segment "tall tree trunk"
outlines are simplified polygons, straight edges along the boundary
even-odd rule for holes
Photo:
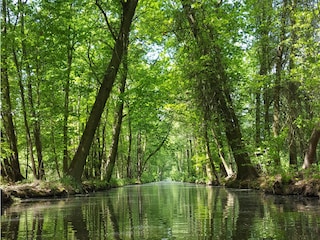
[[[45,177],[44,165],[42,151],[41,133],[40,126],[40,122],[38,114],[36,113],[33,101],[32,93],[32,89],[31,84],[28,84],[28,92],[30,104],[32,118],[34,119],[33,127],[33,131],[35,143],[36,150],[37,154],[38,164],[37,178],[41,180],[42,179]]]
[[[53,159],[55,163],[56,171],[60,180],[61,177],[61,174],[60,174],[58,158],[56,147],[56,144],[54,130],[53,126],[54,126],[52,122],[51,123],[51,140],[52,146],[51,144],[53,155]]]
[[[137,135],[137,179],[138,183],[141,183],[141,178],[143,170],[142,171],[143,165],[143,157],[142,142],[141,144],[142,140],[141,132],[140,129]]]
[[[16,66],[19,78],[19,84],[23,110],[25,129],[26,127],[27,142],[28,142],[31,160],[34,178],[38,179],[42,179],[44,176],[44,172],[42,152],[42,145],[40,137],[40,126],[39,117],[36,113],[34,105],[32,87],[31,79],[32,77],[30,64],[26,60],[28,56],[27,49],[26,36],[25,34],[24,3],[20,0],[18,2],[18,7],[20,15],[20,22],[21,24],[20,31],[22,38],[21,42],[22,52],[21,61],[19,65],[17,54],[15,48],[13,48],[14,61]],[[36,165],[33,152],[33,145],[31,137],[31,133],[29,125],[27,118],[27,112],[25,98],[23,82],[23,76],[22,72],[24,67],[25,67],[27,82],[28,97],[30,108],[31,116],[33,120],[33,129],[34,141],[37,154],[38,162],[37,167]],[[36,76],[39,83],[39,69],[40,65],[37,64],[36,72]],[[39,85],[37,85],[37,90],[39,94]]]
[[[260,28],[260,33],[259,31],[260,37],[260,50],[258,51],[260,67],[259,74],[263,82],[264,82],[270,68],[269,53],[269,34],[270,32],[268,28],[269,28],[270,20],[269,21],[268,11],[266,10],[270,9],[262,3],[262,9],[261,16],[259,16],[260,22],[258,23]],[[261,142],[261,135],[262,131],[261,122],[261,109],[262,111],[261,104],[261,89],[260,85],[262,86],[265,85],[264,83],[260,84],[260,80],[259,79],[258,86],[259,86],[257,90],[256,91],[256,116],[255,127],[256,125],[255,138],[256,146],[259,147]],[[266,114],[268,117],[268,112]]]
[[[128,106],[128,118],[127,116],[128,122],[128,145],[127,162],[127,177],[128,179],[132,179],[132,168],[131,164],[132,160],[131,158],[132,150],[132,129],[130,113],[130,106]]]
[[[256,91],[256,137],[255,135],[256,146],[259,147],[261,142],[261,137],[267,139],[270,135],[269,109],[270,107],[270,96],[268,83],[266,80],[267,76],[270,71],[271,67],[271,58],[270,49],[272,49],[272,46],[270,46],[270,37],[273,9],[272,5],[272,1],[266,0],[268,1],[256,1],[255,5],[256,11],[255,10],[257,22],[258,44],[257,53],[259,60],[260,69],[259,72],[260,78],[258,81],[258,87]],[[263,107],[261,105],[263,99]],[[262,122],[262,115],[264,123]]]
[[[298,111],[297,107],[298,93],[298,87],[296,82],[290,76],[295,65],[294,56],[296,51],[295,47],[297,40],[297,36],[295,28],[296,21],[294,15],[296,11],[296,0],[293,0],[291,6],[291,12],[290,16],[291,24],[291,40],[290,49],[289,70],[289,74],[290,78],[288,80],[288,121],[289,131],[288,135],[289,149],[289,161],[290,165],[297,165],[297,140],[296,140],[298,128],[296,125],[295,121],[297,117]]]
[[[255,141],[256,147],[259,147],[261,143],[261,90],[260,88],[256,90],[255,97]]]
[[[204,120],[204,134],[206,149],[207,155],[209,159],[209,164],[213,174],[214,174],[215,178],[216,178],[217,184],[220,184],[219,177],[218,177],[214,162],[214,160],[211,151],[210,143],[208,133],[208,129],[206,120]]]
[[[26,136],[26,140],[28,148],[29,156],[30,154],[31,165],[33,176],[36,180],[38,178],[37,171],[37,167],[35,163],[34,153],[33,146],[33,140],[32,140],[30,128],[27,115],[27,110],[25,96],[25,92],[23,84],[23,82],[22,65],[23,59],[21,63],[19,63],[17,55],[17,51],[13,47],[13,56],[15,65],[17,70],[18,78],[20,93],[23,116],[23,119],[25,128]]]
[[[120,65],[124,49],[124,45],[126,40],[126,36],[129,34],[130,28],[133,18],[138,1],[139,0],[130,0],[126,1],[122,1],[122,17],[120,29],[119,33],[117,37],[111,59],[107,68],[101,85],[84,130],[78,147],[73,159],[70,165],[68,173],[72,177],[77,181],[80,182],[83,171],[96,129],[100,120],[103,111],[107,100],[108,99],[114,82]]]
[[[239,122],[234,110],[232,101],[227,84],[226,68],[223,63],[223,58],[220,47],[218,44],[217,36],[213,34],[217,31],[211,28],[209,32],[213,35],[207,36],[205,31],[201,29],[196,17],[195,10],[191,6],[190,1],[182,0],[183,7],[192,32],[202,55],[208,55],[208,48],[215,52],[209,55],[211,59],[207,62],[210,66],[210,70],[208,70],[207,77],[210,79],[207,84],[212,92],[210,92],[213,96],[211,102],[213,108],[217,107],[218,114],[220,115],[224,122],[225,126],[225,130],[228,142],[231,148],[238,168],[237,177],[238,180],[256,178],[258,175],[256,169],[251,165],[251,161],[242,139]]]
[[[226,96],[229,98],[228,104],[220,97],[220,107],[221,113],[225,123],[225,130],[227,139],[232,151],[237,167],[237,179],[239,180],[250,179],[258,177],[258,174],[256,170],[252,165],[248,152],[246,151],[244,143],[242,139],[242,135],[240,129],[240,125],[233,109],[230,96]]]
[[[74,46],[74,44],[73,39],[70,39],[69,40],[67,48],[67,72],[66,81],[64,87],[64,95],[65,93],[64,100],[64,111],[63,132],[63,173],[64,177],[67,174],[68,170],[68,160],[69,162],[68,145],[69,141],[68,134],[68,128],[69,108],[69,101],[70,81],[70,77],[72,65]],[[68,27],[69,33],[69,38],[70,38],[71,34],[70,32],[71,30],[71,26]]]
[[[275,165],[279,166],[280,164],[280,144],[278,140],[278,139],[280,132],[280,101],[281,89],[282,77],[283,63],[284,47],[284,43],[286,31],[285,26],[286,28],[287,0],[284,0],[281,15],[281,20],[280,18],[281,23],[280,30],[279,43],[277,48],[276,65],[276,71],[274,91],[273,106],[273,135],[276,140],[275,143],[274,150],[274,154],[273,158]]]
[[[126,83],[128,71],[128,60],[127,56],[128,52],[129,34],[126,36],[124,48],[123,59],[123,70],[119,91],[119,103],[116,111],[113,132],[112,141],[110,150],[108,158],[108,163],[106,171],[106,182],[109,183],[111,179],[116,160],[118,150],[118,146],[121,129],[122,121],[123,117],[124,101],[123,97],[125,90]]]
[[[10,89],[8,73],[7,54],[7,45],[8,39],[4,39],[1,46],[4,50],[1,54],[1,101],[2,105],[1,110],[1,114],[8,144],[11,151],[10,156],[6,159],[5,164],[1,164],[2,167],[6,168],[7,177],[12,181],[16,182],[24,179],[20,171],[19,155],[18,154],[17,139],[13,122],[12,112],[12,106],[10,96]],[[2,0],[2,26],[1,37],[7,37],[7,0]],[[3,137],[1,133],[1,142]]]
[[[289,161],[290,165],[296,165],[297,163],[298,154],[297,149],[297,142],[296,137],[299,135],[297,134],[298,128],[295,122],[297,114],[296,102],[297,94],[297,87],[295,83],[289,80],[288,87],[288,109],[289,107],[288,114],[288,128],[289,126],[288,132],[288,137],[289,157]]]
[[[316,151],[318,143],[320,139],[320,121],[313,130],[313,131],[310,138],[307,150],[305,154],[303,166],[301,166],[305,169],[308,168],[314,163],[316,163]]]
[[[271,101],[270,92],[267,86],[265,86],[265,87],[263,90],[263,103],[264,109],[263,107],[264,113],[264,135],[267,140],[270,136],[271,134],[270,125],[271,127],[270,111]]]

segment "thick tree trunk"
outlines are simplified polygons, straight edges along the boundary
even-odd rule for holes
[[[308,168],[314,163],[316,163],[316,151],[318,143],[320,139],[320,124],[319,122],[315,128],[314,128],[309,141],[308,148],[305,154],[303,166],[301,166],[305,169]]]
[[[83,171],[92,141],[103,111],[107,100],[108,99],[114,82],[120,65],[124,49],[125,40],[127,35],[129,34],[130,28],[138,1],[139,0],[129,0],[125,2],[122,2],[123,8],[123,12],[121,24],[119,33],[116,40],[111,60],[107,68],[100,88],[83,133],[78,147],[73,159],[70,165],[69,170],[69,175],[75,179],[76,181],[80,182]]]
[[[223,117],[225,125],[225,130],[227,139],[232,151],[237,167],[237,179],[240,180],[256,178],[258,177],[258,173],[252,164],[248,153],[246,150],[244,143],[242,139],[242,135],[240,129],[240,125],[233,109],[230,96],[226,96],[229,98],[228,104],[224,101],[224,97],[221,96],[220,101],[220,106],[221,114]],[[226,107],[230,105],[232,107]]]
[[[2,102],[1,113],[2,119],[9,147],[11,151],[10,155],[2,165],[1,163],[1,168],[4,167],[6,171],[7,176],[10,180],[15,182],[24,179],[20,171],[19,157],[18,152],[17,143],[17,139],[13,122],[12,112],[12,106],[10,96],[10,90],[8,73],[7,56],[7,38],[2,43],[2,47],[4,50],[1,54],[1,104]],[[3,13],[2,22],[2,29],[1,33],[4,38],[7,34],[7,0],[2,0],[2,15]],[[1,142],[3,137],[1,133]]]

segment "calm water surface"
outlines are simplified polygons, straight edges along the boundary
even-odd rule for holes
[[[6,209],[1,217],[1,239],[102,239],[148,239],[152,240],[179,239],[189,240],[200,239],[300,239],[320,239],[320,205],[319,200],[299,200],[293,197],[268,196],[255,191],[245,190],[236,190],[198,185],[167,182],[161,182],[136,186],[128,186],[86,196],[79,196],[66,199],[59,199],[27,202]]]

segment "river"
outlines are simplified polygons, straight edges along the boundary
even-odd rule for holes
[[[230,189],[191,184],[171,182],[159,182],[149,184],[129,186],[112,189],[108,191],[86,195],[76,196],[65,199],[56,199],[34,200],[21,203],[5,209],[1,218],[1,239],[51,239],[61,240],[66,239],[133,239],[137,240],[144,239],[156,240],[175,239],[191,240],[198,239],[278,239],[303,240],[320,239],[320,205],[318,199],[299,199],[295,197],[274,196],[251,190]]]

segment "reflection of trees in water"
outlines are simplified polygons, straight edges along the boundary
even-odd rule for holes
[[[264,209],[265,213],[265,217],[263,220],[266,226],[273,231],[275,237],[285,239],[299,240],[302,239],[319,239],[320,233],[320,219],[319,200],[315,199],[299,199],[296,197],[290,197],[267,195],[263,200]],[[290,231],[286,231],[284,230],[290,226]]]
[[[70,222],[74,231],[74,236],[75,234],[76,239],[83,240],[91,239],[89,237],[89,232],[87,229],[87,225],[85,220],[84,219],[82,211],[82,207],[81,207],[74,205],[68,212],[67,217],[66,215],[67,222]]]
[[[133,218],[132,205],[131,194],[127,194],[127,200],[128,212],[129,218],[130,234],[130,239],[133,240],[134,238],[134,229]]]
[[[42,239],[42,234],[43,228],[44,218],[42,213],[37,211],[34,216],[32,222],[31,238],[29,239]]]
[[[1,225],[2,230],[1,237],[5,239],[47,239],[104,239],[169,239],[180,238],[191,239],[195,238],[202,239],[303,239],[316,239],[320,234],[320,212],[318,204],[312,204],[307,201],[294,202],[295,198],[264,196],[252,191],[243,191],[212,187],[210,187],[178,184],[174,186],[153,186],[146,188],[142,186],[136,186],[113,190],[105,194],[89,197],[83,197],[58,201],[51,203],[47,202],[29,203],[27,207],[17,207],[8,209],[4,214]]]
[[[243,194],[239,196],[237,196],[237,201],[239,206],[239,210],[237,216],[236,224],[233,233],[233,239],[249,239],[251,235],[252,227],[255,221],[255,217],[257,216],[257,212],[259,212],[259,206],[262,206],[260,201],[260,197],[259,196],[255,194],[250,194],[253,192],[249,191],[248,190],[247,194]]]
[[[20,218],[20,213],[14,212],[10,215],[9,220],[5,222],[1,222],[1,239],[17,239],[18,237],[19,228]]]
[[[122,239],[120,237],[120,232],[119,227],[118,218],[115,213],[113,205],[110,198],[107,198],[107,202],[108,208],[110,215],[110,219],[112,223],[112,225],[114,229],[114,234],[113,232],[114,239],[118,240]]]

